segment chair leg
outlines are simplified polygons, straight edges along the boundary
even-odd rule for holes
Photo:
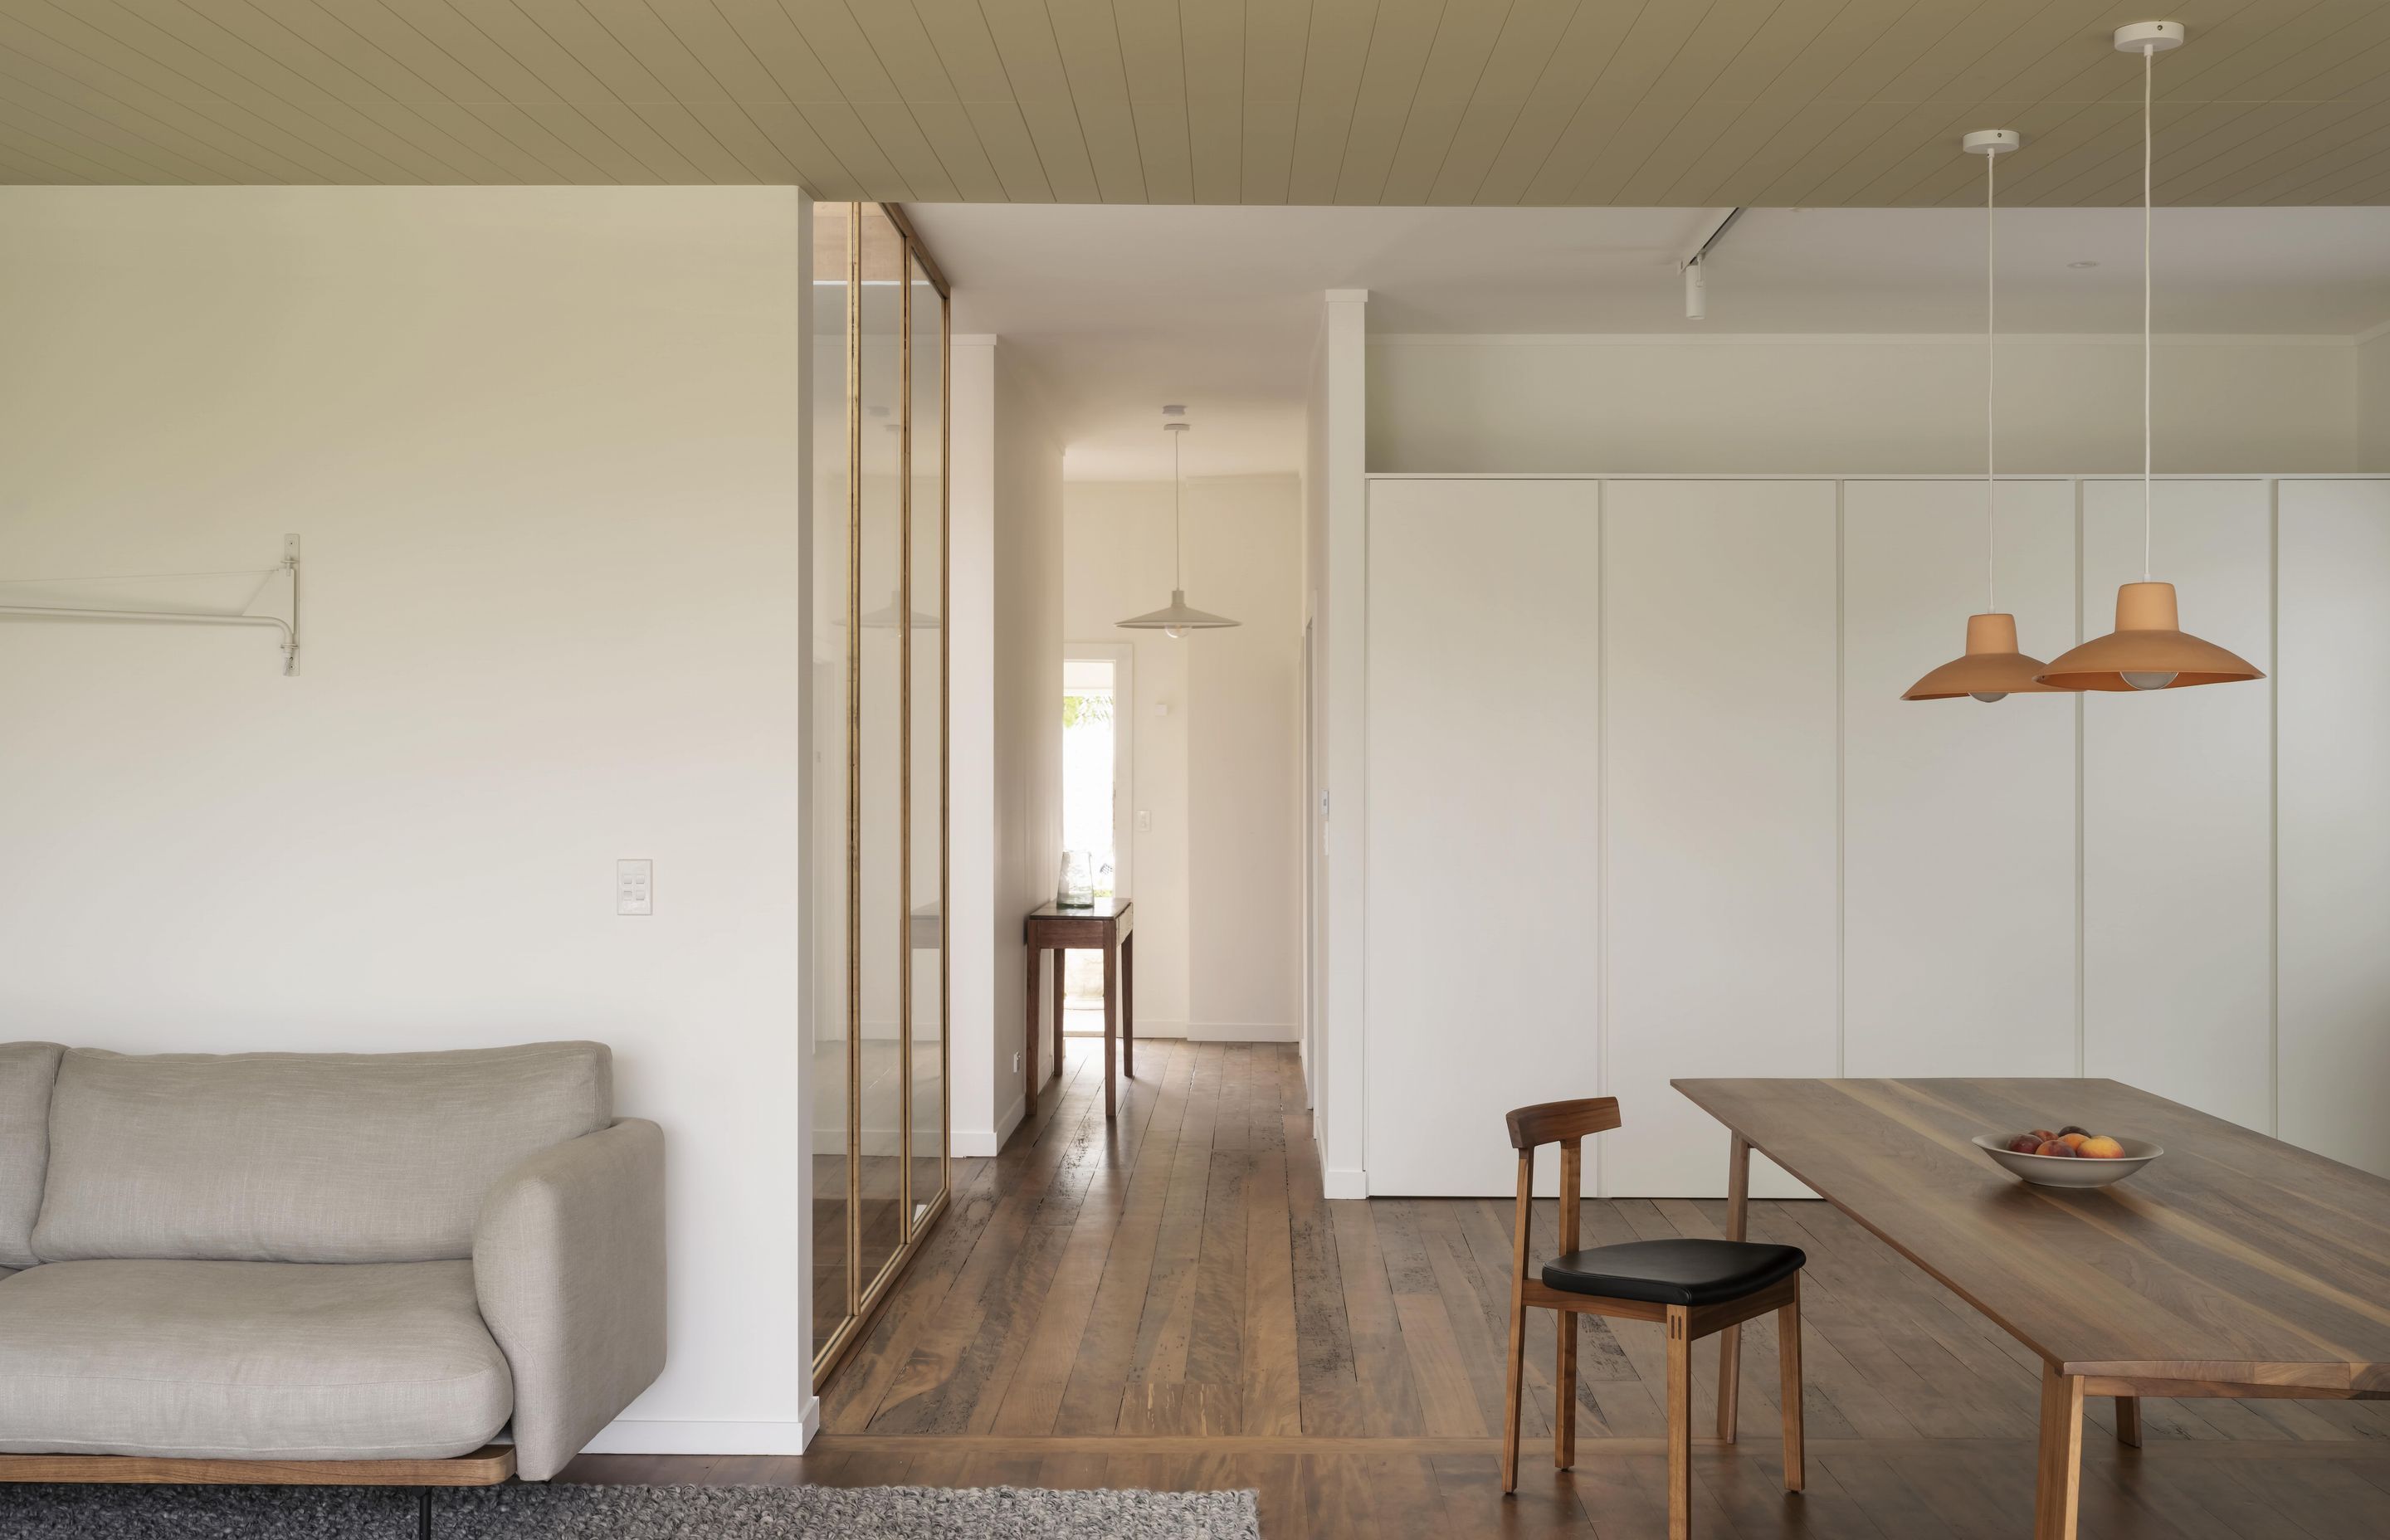
[[[1799,1493],[1804,1490],[1803,1386],[1798,1295],[1798,1277],[1795,1274],[1793,1299],[1777,1310],[1780,1375],[1780,1392],[1782,1413],[1784,1482],[1787,1492]]]
[[[433,1533],[432,1506],[432,1489],[426,1487],[418,1490],[418,1540],[431,1540]]]
[[[1578,1322],[1575,1313],[1556,1310],[1557,1350],[1555,1385],[1554,1453],[1556,1469],[1570,1469],[1574,1462],[1574,1431],[1577,1392]]]
[[[1690,1308],[1671,1304],[1666,1313],[1666,1359],[1669,1538],[1673,1540],[1690,1540],[1691,1489],[1691,1413]]]
[[[1512,1303],[1508,1349],[1507,1387],[1503,1457],[1503,1491],[1507,1495],[1517,1489],[1520,1451],[1524,1346],[1523,1325],[1524,1304],[1514,1291]]]

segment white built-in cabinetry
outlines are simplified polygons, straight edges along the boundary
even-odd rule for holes
[[[1965,615],[1985,606],[1985,489],[1980,480],[1375,477],[1368,507],[1365,1034],[1369,1191],[1501,1194],[1512,1181],[1499,1115],[1511,1105],[1574,1095],[1620,1096],[1627,1128],[1588,1160],[1588,1180],[1612,1196],[1711,1195],[1723,1188],[1726,1135],[1666,1084],[1686,1075],[2112,1075],[2374,1170],[2390,1173],[2390,1123],[2374,1110],[2390,1078],[2390,479],[2166,479],[2156,485],[2152,573],[2179,584],[2185,625],[2281,676],[2268,682],[2140,695],[1901,702],[1902,688],[1960,648]],[[2110,628],[2115,584],[2142,575],[2139,481],[2036,477],[2000,485],[1992,525],[1998,601],[2044,659]],[[1786,1176],[1762,1171],[1757,1191],[1798,1191]]]

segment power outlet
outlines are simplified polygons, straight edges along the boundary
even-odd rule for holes
[[[652,914],[652,861],[646,859],[623,859],[617,862],[617,916],[649,916]]]

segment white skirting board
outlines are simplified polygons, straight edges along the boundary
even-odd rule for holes
[[[801,1456],[820,1430],[818,1398],[808,1396],[800,1418],[793,1420],[619,1419],[599,1431],[584,1449],[585,1453],[607,1454],[779,1456]]]
[[[998,1126],[993,1130],[955,1129],[951,1131],[951,1154],[957,1158],[991,1157],[998,1153],[1004,1142],[1025,1117],[1025,1097],[1016,1097],[998,1120]]]

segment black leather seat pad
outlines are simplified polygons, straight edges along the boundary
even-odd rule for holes
[[[1566,1292],[1676,1305],[1703,1306],[1734,1301],[1770,1287],[1795,1274],[1806,1263],[1804,1251],[1790,1246],[1701,1238],[1679,1238],[1632,1242],[1578,1251],[1546,1264],[1541,1277],[1548,1287]]]

